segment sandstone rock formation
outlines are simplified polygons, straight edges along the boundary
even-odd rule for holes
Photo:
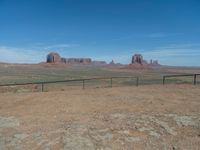
[[[89,58],[63,58],[63,57],[61,58],[59,54],[54,52],[50,53],[47,55],[47,61],[45,62],[50,63],[55,63],[70,64],[88,64],[92,63],[92,60]]]
[[[142,55],[140,54],[135,54],[132,56],[132,60],[131,64],[130,64],[124,68],[131,69],[151,69],[149,68],[160,66],[157,60],[151,60],[149,64],[146,60],[144,60]]]
[[[111,65],[115,65],[115,63],[113,59],[109,64]]]
[[[159,64],[157,60],[154,60],[153,63],[154,65],[158,65]]]
[[[66,58],[61,58],[61,62],[66,64],[67,62]]]
[[[158,60],[152,60],[151,58],[150,63],[150,65],[159,65]]]
[[[61,58],[59,54],[54,52],[50,53],[47,55],[47,63],[60,63],[61,62]]]
[[[132,56],[132,64],[136,63],[141,64],[142,64],[143,60],[143,56],[140,54],[134,54],[136,55]]]
[[[101,65],[99,66],[103,65],[106,65],[107,64],[106,61],[92,61],[92,64],[95,65]]]
[[[74,64],[72,63],[79,64],[88,64],[92,62],[93,61],[89,58],[66,58],[65,61],[66,59],[66,63],[71,63]]]

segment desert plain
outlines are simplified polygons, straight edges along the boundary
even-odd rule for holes
[[[162,75],[169,74],[180,74],[193,72],[198,73],[200,69],[192,68],[170,68],[150,70],[130,70],[115,68],[106,68],[98,67],[95,71],[93,67],[80,67],[68,68],[51,68],[38,66],[30,67],[25,65],[12,68],[14,66],[1,66],[1,84],[8,83],[15,81],[22,82],[46,80],[70,79],[74,78],[87,77],[113,76],[117,74],[123,76],[140,76],[140,84],[137,88],[134,84],[127,84],[127,80],[123,85],[123,81],[118,82],[112,89],[108,86],[102,86],[93,87],[99,82],[87,85],[87,88],[83,89],[77,85],[73,88],[75,86],[62,85],[62,89],[58,89],[59,85],[45,87],[47,91],[41,92],[39,88],[32,91],[25,88],[9,87],[1,89],[0,98],[0,150],[78,150],[82,149],[89,150],[124,150],[143,149],[150,150],[154,149],[175,150],[200,150],[200,85],[192,85],[192,79],[188,78],[178,79],[165,85],[162,85]],[[106,80],[103,84],[107,85]]]

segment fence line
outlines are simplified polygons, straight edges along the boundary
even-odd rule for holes
[[[113,79],[135,79],[136,84],[134,85],[139,86],[139,77],[137,76],[122,76],[120,77],[106,77],[92,78],[78,79],[66,80],[50,81],[33,82],[21,83],[4,84],[0,84],[0,87],[12,86],[27,85],[41,85],[41,90],[43,93],[44,89],[44,85],[48,84],[57,83],[74,82],[78,81],[81,82],[82,82],[82,89],[85,89],[86,81],[97,80],[110,80],[110,86],[112,89],[113,85]],[[167,83],[165,83],[167,78],[180,77],[191,77],[195,78],[193,80],[193,84],[196,85],[197,83],[197,76],[200,76],[200,74],[178,74],[174,75],[164,75],[162,79],[163,86],[165,84]]]
[[[194,85],[196,85],[197,81],[197,76],[200,75],[200,74],[183,74],[179,75],[167,75],[163,76],[163,85],[164,85],[167,78],[180,77],[186,77],[191,76],[189,77],[194,77],[193,82]]]
[[[121,76],[123,77],[108,77],[92,78],[79,79],[67,80],[51,81],[35,82],[20,83],[4,84],[0,84],[0,87],[11,86],[27,85],[41,85],[41,90],[43,93],[44,89],[44,85],[47,84],[58,83],[73,82],[79,81],[82,82],[82,88],[85,89],[85,83],[86,81],[97,80],[101,80],[106,79],[110,80],[110,86],[112,89],[113,85],[113,79],[121,79],[119,78],[126,79],[124,78],[131,79],[135,79],[136,81],[136,86],[139,86],[139,77]]]

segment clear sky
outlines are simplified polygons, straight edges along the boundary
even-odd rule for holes
[[[158,59],[161,64],[170,65],[195,66],[200,66],[200,0],[0,0],[0,62],[29,63],[35,63],[45,61],[47,53],[52,51],[59,52],[62,57],[90,57],[93,59],[111,61],[112,59],[116,62],[125,63],[130,63],[131,57],[134,53],[139,53],[143,54],[145,59]]]

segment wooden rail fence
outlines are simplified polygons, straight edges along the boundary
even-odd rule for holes
[[[93,78],[81,79],[65,80],[55,81],[51,81],[35,82],[21,83],[5,84],[0,84],[0,87],[13,86],[28,85],[41,85],[41,90],[43,93],[44,89],[44,85],[48,84],[57,83],[73,82],[80,81],[78,82],[82,82],[82,88],[85,89],[86,81],[97,80],[103,80],[105,79],[110,80],[110,86],[112,89],[113,85],[113,79],[126,79],[124,78],[129,79],[135,79],[136,83],[135,85],[138,86],[139,84],[139,77],[103,77],[99,78]]]
[[[44,92],[44,85],[48,84],[57,83],[74,82],[78,81],[81,82],[82,82],[82,89],[85,89],[85,86],[87,81],[96,80],[110,80],[110,86],[112,89],[113,85],[113,79],[135,79],[135,86],[139,86],[139,77],[121,76],[123,77],[108,77],[94,78],[78,79],[66,80],[54,81],[50,81],[34,82],[20,83],[4,84],[0,84],[0,87],[12,86],[29,85],[41,85],[41,91]],[[193,77],[193,84],[196,85],[197,83],[197,76],[200,76],[200,74],[178,74],[174,75],[164,75],[162,79],[162,82],[164,86],[166,83],[166,79],[170,78],[179,77]]]
[[[167,78],[181,77],[193,77],[194,79],[193,80],[193,84],[196,85],[197,81],[197,76],[200,75],[200,74],[182,74],[178,75],[167,75],[163,76],[163,85],[164,85]]]

